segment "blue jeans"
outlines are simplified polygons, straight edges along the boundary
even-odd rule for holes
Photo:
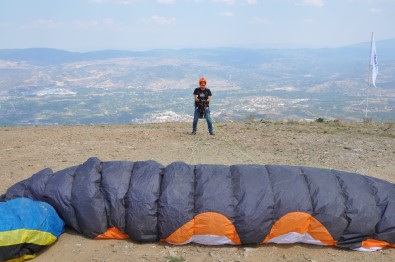
[[[207,123],[208,127],[208,131],[211,133],[213,132],[212,121],[210,115],[210,109],[209,106],[206,110],[204,118],[205,116]],[[199,118],[200,109],[199,108],[195,108],[193,124],[193,130],[191,131],[195,132],[197,130],[197,126]]]

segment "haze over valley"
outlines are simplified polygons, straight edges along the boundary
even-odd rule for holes
[[[379,70],[375,88],[371,86],[367,95],[369,68],[370,43],[331,49],[250,49],[228,48],[205,49],[155,50],[138,52],[110,50],[82,53],[51,49],[0,49],[0,125],[35,125],[118,124],[175,121],[191,121],[193,114],[192,93],[200,76],[206,77],[213,96],[211,109],[214,121],[253,119],[297,120],[322,118],[329,120],[361,121],[365,117],[366,99],[368,94],[368,118],[378,121],[395,121],[395,39],[377,42]]]

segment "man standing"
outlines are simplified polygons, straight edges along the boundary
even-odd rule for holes
[[[199,87],[195,89],[193,95],[194,95],[194,99],[195,107],[193,125],[192,134],[194,135],[196,134],[197,126],[199,118],[206,118],[208,129],[210,135],[214,135],[214,133],[212,125],[212,121],[210,115],[210,110],[209,105],[211,98],[212,94],[210,90],[211,89],[206,88],[206,86],[207,82],[205,78],[200,78],[199,81]]]

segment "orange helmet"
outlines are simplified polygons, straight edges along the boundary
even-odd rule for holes
[[[201,82],[205,82],[207,85],[207,82],[205,78],[203,77],[199,79],[199,86]]]

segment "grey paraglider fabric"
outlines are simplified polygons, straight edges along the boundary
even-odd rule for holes
[[[323,245],[334,245],[344,248],[362,250],[376,250],[386,246],[395,248],[395,185],[382,180],[357,174],[334,170],[298,166],[272,165],[191,165],[181,162],[175,162],[166,166],[154,161],[113,161],[103,162],[96,158],[90,158],[83,164],[56,172],[45,169],[11,187],[2,197],[5,200],[21,197],[25,197],[46,202],[52,205],[68,225],[89,238],[129,238],[134,241],[151,242],[161,240],[176,244],[193,242],[205,244],[237,244],[278,243],[292,243],[299,242]]]

